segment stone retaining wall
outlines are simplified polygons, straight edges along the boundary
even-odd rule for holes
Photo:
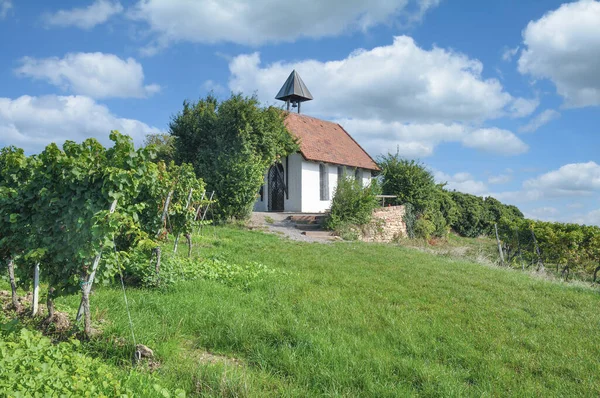
[[[373,218],[370,224],[363,228],[361,240],[368,242],[380,242],[384,243],[388,242],[392,242],[407,236],[407,232],[406,225],[404,221],[405,210],[405,206],[392,206],[390,207],[384,207],[377,209],[373,212]]]

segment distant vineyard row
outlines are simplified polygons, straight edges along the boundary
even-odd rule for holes
[[[600,268],[600,228],[596,226],[536,221],[525,219],[506,219],[502,218],[498,225],[500,237],[507,262],[512,265],[518,267],[552,268],[567,280],[572,274],[578,274],[581,278],[596,281]]]

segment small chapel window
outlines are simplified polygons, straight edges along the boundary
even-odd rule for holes
[[[337,176],[338,186],[344,176],[344,167],[342,166],[338,166],[337,169]]]
[[[321,201],[325,201],[329,200],[329,191],[328,170],[327,165],[323,164],[319,164],[320,186],[320,199]]]

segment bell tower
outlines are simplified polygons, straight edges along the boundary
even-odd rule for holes
[[[288,112],[290,109],[290,104],[292,108],[297,108],[297,112],[300,113],[301,107],[301,103],[312,100],[313,99],[312,95],[298,73],[294,70],[293,70],[275,98],[282,101],[286,102]]]

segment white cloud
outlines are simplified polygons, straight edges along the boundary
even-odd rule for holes
[[[235,92],[256,93],[263,102],[275,104],[274,96],[293,69],[297,69],[315,99],[302,105],[303,112],[339,122],[372,154],[400,151],[401,155],[412,158],[430,156],[440,143],[455,142],[467,147],[504,155],[524,153],[528,146],[512,133],[506,130],[477,128],[483,121],[502,116],[516,116],[532,112],[538,101],[511,97],[497,80],[481,78],[483,66],[478,60],[473,60],[462,54],[438,48],[427,50],[418,47],[410,36],[395,37],[393,44],[366,50],[356,50],[345,59],[326,62],[306,60],[291,63],[277,62],[262,67],[259,53],[239,55],[229,62],[230,72],[229,88]]]
[[[558,209],[554,207],[548,206],[544,206],[546,207],[541,207],[530,210],[525,214],[526,218],[534,219],[538,220],[547,221],[556,221],[556,216],[560,213]]]
[[[416,21],[421,21],[425,14],[430,10],[436,7],[440,4],[442,0],[417,0],[417,11],[412,14],[409,14],[409,20]]]
[[[508,108],[509,112],[509,116],[516,118],[520,118],[525,117],[531,114],[536,110],[539,105],[539,99],[536,98],[534,99],[516,98],[510,105]]]
[[[523,74],[529,74],[535,78],[548,78],[556,85],[558,94],[564,97],[567,107],[579,107],[600,105],[600,80],[597,75],[600,68],[600,2],[592,0],[582,0],[578,2],[564,4],[556,10],[549,12],[537,21],[531,21],[523,32],[524,46],[519,62],[519,71]]]
[[[123,6],[118,2],[114,2],[106,0],[97,0],[93,3],[85,8],[76,8],[68,10],[60,10],[51,14],[47,14],[43,16],[45,23],[49,26],[68,27],[72,26],[87,30],[104,23],[114,16],[123,11]]]
[[[530,179],[523,181],[521,190],[493,193],[490,195],[500,200],[515,203],[540,202],[546,200],[576,200],[583,197],[592,198],[600,192],[600,165],[592,161],[585,163],[578,163],[568,164]],[[570,209],[581,208],[585,206],[579,202],[574,202],[566,206]],[[565,216],[560,219],[574,218]]]
[[[398,153],[402,156],[408,158],[420,158],[430,156],[434,153],[436,147],[443,143],[459,143],[464,146],[478,149],[488,152],[507,155],[519,154],[527,150],[527,146],[510,132],[504,131],[497,135],[486,135],[485,130],[472,128],[458,123],[448,124],[438,123],[422,124],[416,123],[386,122],[376,119],[337,119],[336,122],[342,125],[371,154],[386,153]]]
[[[502,58],[503,60],[508,62],[511,61],[513,57],[517,54],[520,48],[520,46],[518,46],[514,48],[506,48],[503,53]]]
[[[564,165],[557,170],[553,170],[538,177],[524,182],[523,186],[526,190],[542,192],[545,197],[573,196],[588,195],[596,191],[600,190],[600,165],[592,161],[585,163],[577,163]]]
[[[67,91],[96,98],[121,97],[119,98],[135,97],[139,98],[151,95],[159,91],[161,87],[155,84],[144,85],[144,75],[142,66],[135,59],[131,58],[124,60],[112,54],[97,53],[74,53],[68,54],[61,58],[56,57],[41,59],[26,57],[21,60],[22,65],[16,69],[17,75],[46,81]]]
[[[435,123],[476,122],[515,113],[523,114],[522,102],[504,91],[499,80],[482,78],[483,65],[480,61],[471,59],[462,54],[435,47],[428,51],[417,46],[411,37],[404,36],[395,37],[393,44],[374,48],[370,50],[356,50],[345,59],[326,62],[307,60],[291,63],[278,62],[262,67],[258,53],[237,56],[229,63],[231,74],[229,85],[233,91],[256,92],[263,101],[274,103],[273,98],[293,68],[299,72],[315,99],[302,108],[332,118],[344,118],[377,119],[410,123]],[[518,110],[509,110],[516,102]]]
[[[0,0],[0,19],[2,19],[6,18],[9,12],[13,7],[13,4],[11,0]]]
[[[505,184],[511,181],[512,181],[513,177],[512,175],[506,174],[499,174],[501,175],[497,175],[488,177],[488,183],[496,185]]]
[[[290,42],[300,38],[318,38],[338,35],[354,31],[365,31],[377,25],[402,21],[413,22],[421,19],[428,10],[438,5],[441,0],[372,0],[368,2],[361,0],[304,0],[301,4],[291,1],[269,0],[257,0],[250,2],[243,0],[218,1],[210,0],[140,0],[129,13],[131,18],[146,23],[156,36],[156,41],[149,47],[150,53],[173,42],[182,41],[209,43],[228,42],[254,46],[267,43]],[[408,11],[410,7],[417,9],[413,12]]]
[[[536,116],[527,124],[519,128],[519,132],[534,132],[546,124],[560,117],[562,115],[558,111],[549,109],[542,112]]]
[[[218,83],[213,81],[214,80],[206,80],[202,85],[202,87],[201,87],[204,91],[211,92],[211,91],[215,94],[223,94],[227,91],[225,87]]]
[[[488,187],[484,182],[475,180],[475,179],[470,173],[462,172],[451,175],[438,171],[434,172],[436,183],[447,183],[446,188],[448,189],[480,196],[485,196],[488,191]]]
[[[465,127],[459,124],[446,125],[441,123],[433,124],[405,124],[398,122],[384,122],[380,120],[350,119],[341,119],[336,121],[343,126],[351,135],[365,146],[368,152],[373,154],[382,153],[398,153],[402,156],[408,158],[419,158],[432,155],[436,146],[444,142],[460,142],[465,133]]]
[[[574,222],[579,224],[590,225],[595,225],[600,226],[600,209],[596,209],[596,210],[591,211],[584,215],[585,216],[575,218]]]
[[[487,128],[483,129],[479,129],[471,132],[462,140],[464,146],[477,149],[488,152],[504,155],[515,155],[524,153],[528,151],[529,147],[510,131],[494,128]]]
[[[54,142],[60,144],[66,140],[81,141],[90,137],[95,137],[105,144],[109,143],[108,137],[110,130],[118,130],[122,133],[130,135],[137,144],[141,144],[146,134],[162,132],[160,130],[137,120],[121,118],[111,113],[108,108],[97,103],[92,98],[81,96],[56,96],[52,95],[43,97],[22,96],[16,99],[0,98],[0,147],[11,145],[19,146],[30,152],[38,152],[49,143]]]
[[[517,191],[512,191],[494,192],[489,195],[501,201],[505,202],[516,203],[520,203],[536,201],[540,200],[544,198],[543,192],[538,190],[521,190]]]

